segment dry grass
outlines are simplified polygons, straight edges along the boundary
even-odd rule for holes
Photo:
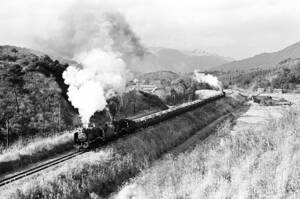
[[[73,148],[73,135],[72,131],[67,131],[59,135],[55,135],[47,137],[40,138],[38,137],[33,139],[28,142],[18,142],[8,148],[2,150],[0,154],[0,168],[1,174],[6,173],[4,172],[12,171],[17,169],[42,160],[52,156],[63,152],[69,150]]]
[[[176,157],[169,156],[156,164],[155,166],[145,171],[138,177],[129,184],[123,187],[119,193],[112,198],[119,199],[137,198],[148,199],[152,198],[183,199],[193,198],[212,199],[219,198],[226,199],[243,198],[247,199],[258,198],[300,198],[300,133],[299,129],[300,119],[299,110],[288,110],[280,120],[270,120],[266,126],[259,129],[255,128],[238,131],[231,131],[231,123],[225,122],[219,129],[213,139],[209,139],[189,153],[184,153]]]
[[[0,197],[13,198],[22,198],[24,199],[31,198],[96,198],[107,197],[121,185],[142,170],[150,165],[152,161],[158,158],[164,153],[185,140],[198,130],[217,118],[233,110],[239,104],[231,99],[226,98],[212,103],[193,111],[171,119],[154,127],[145,130],[129,137],[121,139],[103,149],[83,155],[56,170],[46,172],[48,176],[39,177],[23,184],[18,186],[14,185],[7,187],[6,191],[0,193]]]

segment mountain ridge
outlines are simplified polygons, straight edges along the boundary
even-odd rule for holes
[[[268,68],[272,68],[277,66],[277,64],[283,60],[290,58],[292,59],[299,58],[300,56],[300,42],[297,42],[284,48],[278,51],[272,52],[265,52],[245,59],[229,62],[216,67],[213,69],[220,70],[247,70],[253,68],[259,68],[263,69]]]

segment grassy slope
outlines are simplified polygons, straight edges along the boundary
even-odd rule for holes
[[[193,111],[171,119],[154,127],[149,128],[139,133],[120,140],[100,150],[86,154],[86,156],[71,162],[67,165],[62,166],[60,169],[47,172],[47,176],[43,176],[43,182],[39,177],[35,180],[23,182],[23,186],[12,185],[6,189],[8,192],[1,192],[3,197],[14,198],[73,198],[106,197],[128,179],[136,174],[142,169],[148,166],[151,162],[159,157],[165,152],[171,149],[185,140],[198,130],[202,128],[215,119],[233,110],[239,103],[231,98],[226,98],[218,101],[210,103],[205,106]]]
[[[269,121],[267,125],[261,128],[250,128],[238,131],[231,131],[231,125],[229,121],[220,126],[214,139],[210,139],[197,147],[191,152],[184,153],[174,157],[169,156],[150,169],[144,172],[130,184],[124,187],[115,198],[120,199],[125,199],[133,197],[146,199],[155,198],[204,198],[300,198],[300,154],[299,125],[300,119],[299,110],[288,110],[281,119],[274,119]]]
[[[6,149],[4,149],[0,155],[0,168],[1,174],[5,174],[4,173],[13,171],[33,163],[35,163],[50,157],[57,154],[73,149],[73,131],[67,131],[59,135],[53,135],[46,138],[45,137],[41,138],[37,137],[38,138],[32,139],[29,143],[23,144],[22,142],[18,142]]]

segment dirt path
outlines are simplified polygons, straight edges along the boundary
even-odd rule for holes
[[[271,118],[279,119],[285,111],[286,110],[291,108],[295,108],[300,106],[300,95],[298,94],[272,94],[274,95],[270,95],[274,98],[284,98],[292,102],[294,104],[291,106],[286,105],[280,106],[265,106],[254,103],[249,102],[250,108],[243,114],[238,118],[236,119],[235,124],[233,127],[233,131],[238,131],[242,129],[253,128],[260,128],[258,127],[265,125]]]

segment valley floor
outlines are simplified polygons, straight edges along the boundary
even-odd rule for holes
[[[204,141],[199,141],[198,145],[192,150],[186,151],[178,155],[170,154],[165,156],[132,180],[111,197],[117,199],[141,198],[145,199],[156,198],[176,199],[180,198],[184,199],[191,198],[259,198],[300,198],[300,102],[300,94],[278,94],[274,97],[283,97],[293,102],[293,106],[263,106],[253,103],[249,103],[249,109],[233,121],[227,121],[220,125],[216,132]]]

